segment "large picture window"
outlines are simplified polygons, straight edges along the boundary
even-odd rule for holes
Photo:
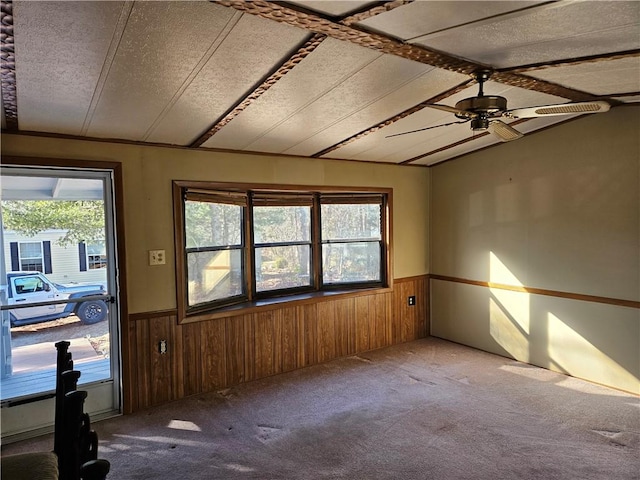
[[[328,192],[321,189],[285,190],[262,186],[240,187],[234,184],[208,184],[196,182],[174,182],[174,202],[176,222],[178,301],[181,318],[196,317],[225,308],[251,307],[271,298],[285,299],[307,294],[388,286],[389,255],[389,190],[374,191],[361,189]]]

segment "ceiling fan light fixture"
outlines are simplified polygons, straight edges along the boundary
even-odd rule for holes
[[[488,129],[489,127],[489,120],[486,116],[482,115],[478,116],[478,117],[471,119],[471,128],[474,132],[477,131],[484,131]]]

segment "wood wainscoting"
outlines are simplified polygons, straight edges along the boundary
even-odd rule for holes
[[[357,292],[332,298],[326,297],[300,303],[285,303],[254,312],[194,323],[178,324],[175,311],[130,314],[123,338],[123,347],[128,353],[123,369],[125,413],[164,403],[190,395],[222,389],[245,382],[355,354],[428,336],[428,276],[395,279],[393,289],[376,292]],[[416,306],[408,306],[408,296],[416,296]],[[166,353],[161,353],[160,344],[166,340]]]

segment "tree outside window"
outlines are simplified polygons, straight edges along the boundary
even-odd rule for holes
[[[323,204],[321,208],[322,230],[323,282],[327,284],[370,282],[378,282],[382,280],[381,263],[382,255],[381,202],[356,204],[350,203],[335,203]]]
[[[186,250],[188,303],[190,307],[223,301],[243,296],[245,291],[242,272],[244,248],[243,235],[243,205],[222,203],[214,198],[199,197],[195,200],[186,200],[185,205],[185,238]]]
[[[254,206],[253,211],[253,225],[255,252],[256,292],[265,292],[312,285],[313,279],[311,275],[311,206]]]

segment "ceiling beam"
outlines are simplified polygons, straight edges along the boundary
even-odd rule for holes
[[[476,82],[470,79],[446,91],[398,114],[390,118],[356,134],[319,152],[315,153],[310,157],[318,158],[331,152],[380,129],[388,126],[427,107],[431,104],[436,103],[457,93]]]
[[[8,131],[9,130],[18,130],[18,117],[16,87],[15,62],[14,37],[13,26],[13,4],[11,0],[1,0],[0,5],[0,82],[2,89],[2,103]]]
[[[211,0],[217,3],[247,13],[308,30],[322,36],[322,40],[327,36],[352,43],[384,53],[395,55],[439,68],[460,73],[470,74],[486,66],[418,46],[405,43],[390,37],[354,28],[350,25],[409,3],[413,0],[399,0],[388,2],[351,16],[337,22],[310,12],[288,7],[282,4],[260,0],[249,2],[238,0]],[[508,85],[578,101],[595,100],[596,96],[560,85],[520,74],[513,71],[502,70],[493,73],[492,80]],[[312,155],[316,158],[321,157],[367,135],[398,121],[454,94],[471,85],[473,81],[469,80],[437,96],[423,102],[325,149]],[[278,74],[279,69],[264,82],[190,146],[199,147],[249,105],[283,76]],[[435,151],[407,160],[401,164],[407,164],[434,153]],[[296,64],[286,67],[300,52],[284,63],[285,73]],[[452,148],[455,144],[444,148]],[[300,51],[305,51],[304,45]]]
[[[238,102],[222,117],[212,125],[209,129],[188,146],[191,148],[196,148],[201,146],[221,129],[230,122],[285,75],[303,59],[313,51],[327,36],[323,34],[316,33],[289,58],[268,75],[266,79],[250,93]],[[393,9],[414,1],[415,0],[396,0],[389,2],[385,2],[381,5],[377,5],[367,10],[341,20],[340,23],[346,24],[362,20]],[[313,15],[312,12],[301,9],[294,10],[302,15]]]
[[[210,0],[216,3],[271,20],[276,21],[325,35],[340,40],[349,42],[384,53],[390,54],[443,69],[469,75],[480,69],[487,69],[487,66],[459,58],[420,46],[410,44],[376,33],[364,31],[319,16],[311,13],[302,12],[288,7],[264,0],[247,1],[239,0]],[[597,99],[593,95],[561,86],[553,83],[510,72],[497,72],[492,76],[492,80],[509,85],[565,98],[574,101],[585,101]]]
[[[572,101],[591,101],[601,97],[581,91],[573,89],[557,84],[516,73],[502,72],[497,71],[491,74],[491,80],[511,86],[556,96],[568,99]]]
[[[388,1],[364,11],[347,17],[340,21],[341,24],[348,26],[352,25],[352,24],[364,21],[379,14],[384,13],[413,2],[415,0],[395,0],[391,1]]]
[[[212,0],[216,3],[271,20],[276,21],[321,34],[340,40],[346,41],[381,52],[395,55],[422,63],[465,74],[470,74],[479,68],[479,65],[466,60],[416,46],[404,43],[398,40],[375,33],[365,32],[316,15],[302,12],[263,0],[258,0],[247,2],[240,0]]]
[[[325,35],[315,34],[310,38],[290,57],[283,62],[274,70],[248,95],[243,98],[196,140],[189,145],[192,148],[196,148],[202,145],[217,132],[230,122],[257,99],[274,85],[315,49],[319,46],[326,37]]]

